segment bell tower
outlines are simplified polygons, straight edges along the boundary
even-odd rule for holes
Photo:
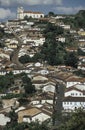
[[[17,12],[17,19],[23,19],[24,17],[24,11],[23,7],[18,7]]]

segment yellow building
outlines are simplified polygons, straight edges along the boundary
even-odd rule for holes
[[[78,34],[82,36],[85,36],[85,31],[78,31]]]

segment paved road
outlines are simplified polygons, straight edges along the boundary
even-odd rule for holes
[[[23,63],[22,65],[19,61],[18,54],[20,50],[21,47],[19,47],[15,50],[14,51],[12,54],[11,59],[12,63],[16,64],[15,68],[19,68],[17,69],[22,68],[23,68]]]
[[[64,96],[64,85],[60,83],[59,82],[56,86],[56,95],[57,97],[54,110],[55,118],[54,124],[57,125],[61,124],[60,123],[62,110],[62,100]]]

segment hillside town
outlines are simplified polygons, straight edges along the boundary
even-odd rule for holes
[[[55,15],[51,12],[47,15],[41,12],[25,11],[23,7],[18,7],[17,11],[17,15],[16,19],[9,20],[5,22],[0,22],[0,126],[3,127],[12,122],[12,120],[9,113],[14,112],[17,117],[17,123],[24,123],[22,122],[29,123],[39,121],[40,123],[47,122],[49,126],[52,125],[53,120],[55,125],[59,123],[56,117],[54,119],[53,116],[56,115],[57,116],[59,112],[66,113],[70,113],[75,111],[76,109],[81,108],[85,110],[85,32],[84,28],[80,28],[74,27],[69,23],[65,23],[65,19],[74,19],[74,16],[59,15]],[[56,49],[56,61],[51,61],[54,57],[54,52],[50,49],[52,49],[51,43],[47,47],[46,44],[47,40],[50,43],[48,37],[55,37],[54,42],[59,45]],[[62,32],[55,33],[55,28],[52,36],[48,29],[46,33],[46,27],[49,23],[50,26],[55,26],[54,28],[58,27],[59,29],[63,30],[63,34]],[[46,52],[46,58],[43,59],[45,50],[49,46],[48,52]],[[66,54],[71,54],[73,56],[67,59]],[[77,55],[77,59],[73,59]],[[65,55],[65,63],[63,59]],[[55,46],[57,45],[52,44]],[[53,38],[51,41],[52,42]]]

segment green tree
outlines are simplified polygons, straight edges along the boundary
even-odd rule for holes
[[[53,25],[55,24],[49,23],[48,23],[44,31],[44,33],[45,35],[49,33],[49,32],[53,34],[54,36],[58,35],[63,34],[64,31],[63,28],[62,28],[58,26]]]
[[[61,125],[58,129],[59,130],[84,130],[85,128],[85,111],[81,109],[76,110],[73,114],[72,112],[72,114],[69,120],[68,118],[68,121],[64,122],[65,123]]]
[[[25,94],[31,94],[36,92],[35,87],[36,86],[32,85],[31,79],[28,77],[26,73],[21,73],[21,77],[23,82],[23,85],[25,90]]]
[[[17,124],[13,126],[9,125],[11,126],[6,126],[2,129],[5,130],[49,130],[49,128],[46,123],[39,123],[37,120],[36,122],[26,123],[25,122],[23,123]]]
[[[2,76],[0,76],[0,90],[1,92],[5,92],[7,89],[11,87],[11,86],[14,82],[14,76],[12,72],[8,73],[6,75]]]
[[[16,114],[14,110],[13,110],[8,113],[8,117],[11,119],[11,123],[8,124],[8,127],[12,127],[16,126],[18,122],[17,123],[18,117],[17,112]]]
[[[37,122],[31,122],[29,125],[29,130],[49,130],[49,129],[46,123],[45,122],[40,124],[39,121],[35,121]]]
[[[78,55],[83,56],[85,56],[85,52],[80,49],[79,47],[78,50]]]
[[[23,55],[25,56],[21,56],[19,59],[19,61],[23,64],[30,62],[31,62],[31,59],[29,55]]]
[[[74,52],[70,52],[66,54],[68,55],[65,56],[65,65],[75,67],[73,68],[77,68],[78,62],[78,57],[76,53]]]
[[[49,12],[48,14],[49,18],[51,16],[55,16],[54,12]]]

